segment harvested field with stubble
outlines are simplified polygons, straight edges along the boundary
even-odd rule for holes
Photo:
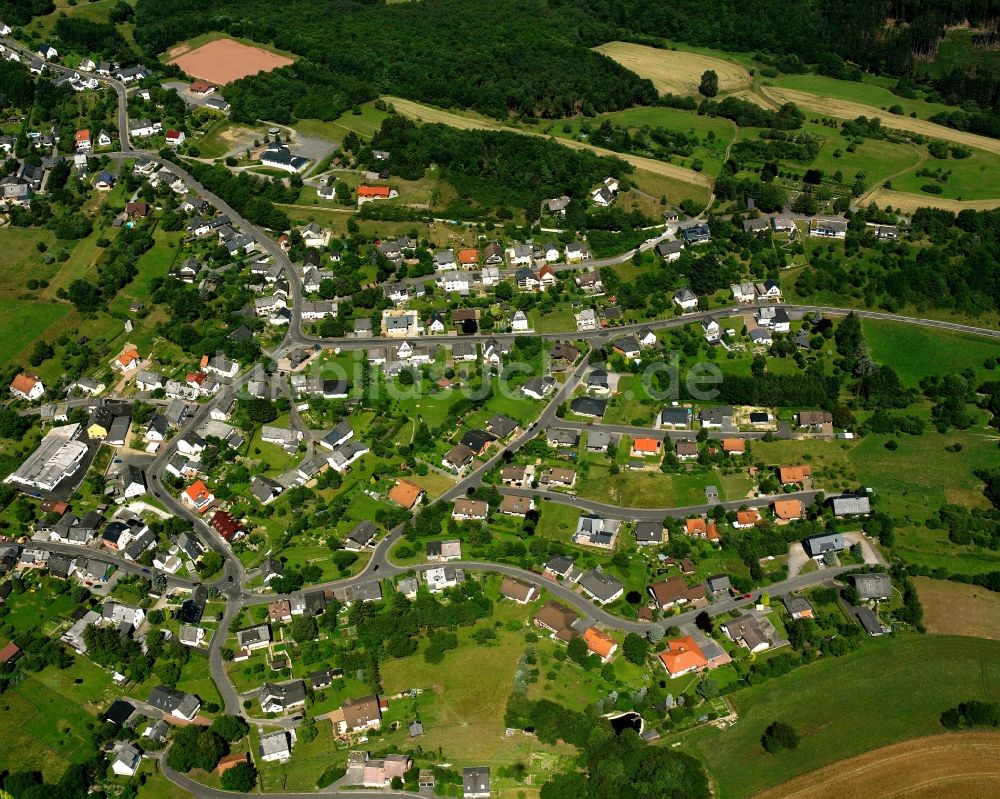
[[[924,609],[924,623],[929,633],[970,636],[1000,640],[1000,595],[978,586],[923,577],[917,577],[915,582],[919,597]]]
[[[960,200],[944,198],[936,195],[907,193],[881,188],[877,188],[865,195],[866,202],[874,202],[880,209],[888,205],[900,210],[903,214],[911,214],[919,208],[936,208],[957,213],[963,210],[985,211],[1000,207],[1000,198],[994,199],[972,200]]]
[[[752,79],[748,71],[741,66],[729,61],[697,53],[667,50],[624,42],[609,42],[594,49],[640,76],[651,80],[658,92],[686,95],[696,95],[698,91],[702,74],[708,70],[714,70],[718,75],[720,93],[743,90],[751,87]]]
[[[222,85],[262,72],[268,72],[294,63],[293,59],[259,47],[254,47],[229,38],[220,38],[206,43],[194,49],[185,49],[184,44],[171,51],[171,64],[175,64],[188,75]]]
[[[860,116],[880,118],[883,127],[914,133],[1000,154],[1000,140],[961,131],[921,119],[891,114],[881,109],[863,103],[823,96],[800,90],[770,86],[758,89],[764,98],[776,104],[791,102],[806,110],[844,119],[855,119]],[[749,95],[747,99],[755,99]]]
[[[757,795],[754,799],[841,799],[846,796],[903,797],[910,799],[986,799],[1000,795],[1000,732],[966,732],[925,737],[882,748],[842,761],[794,779]]]

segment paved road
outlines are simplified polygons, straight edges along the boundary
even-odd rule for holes
[[[623,507],[581,498],[573,494],[529,488],[513,488],[503,487],[500,493],[517,496],[533,497],[544,502],[553,502],[570,506],[586,512],[613,518],[623,518],[627,521],[659,521],[665,518],[685,518],[710,513],[716,508],[720,506],[727,510],[737,510],[743,507],[765,507],[779,499],[798,499],[808,506],[822,491],[806,491],[741,499],[683,507],[648,508]]]

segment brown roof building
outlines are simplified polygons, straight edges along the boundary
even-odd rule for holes
[[[388,493],[388,498],[407,509],[412,509],[424,493],[421,487],[410,481],[403,479],[397,479],[395,485]]]
[[[504,495],[503,499],[500,506],[500,512],[507,515],[525,516],[527,512],[533,509],[533,500],[529,497],[525,497],[510,495]]]
[[[512,600],[521,604],[525,604],[535,598],[538,592],[536,587],[508,577],[504,577],[500,587],[501,596]]]
[[[553,600],[549,600],[538,610],[533,619],[536,626],[550,631],[563,640],[568,640],[578,635],[571,625],[578,620],[577,614],[568,608]]]
[[[649,586],[649,591],[658,607],[662,609],[670,607],[676,604],[680,604],[705,598],[706,591],[704,585],[697,585],[689,588],[684,578],[678,575],[674,575],[665,580],[654,583]]]
[[[356,699],[345,699],[340,708],[343,714],[343,723],[348,731],[353,731],[371,728],[379,727],[381,723],[381,714],[380,703],[377,695],[373,694]]]

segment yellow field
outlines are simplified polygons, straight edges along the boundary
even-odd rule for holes
[[[955,142],[970,147],[977,148],[1000,155],[1000,140],[960,131],[920,119],[890,114],[871,105],[832,98],[798,90],[768,86],[759,88],[759,93],[776,105],[790,101],[804,109],[843,119],[855,119],[859,116],[878,117],[884,127]],[[755,99],[754,95],[748,95],[746,99]],[[923,203],[930,206],[934,203]]]
[[[1000,732],[970,732],[940,735],[917,739],[882,748],[837,763],[789,781],[757,795],[756,799],[841,799],[846,796],[903,797],[910,799],[984,799],[1000,795],[1000,761],[996,758],[1000,747]]]
[[[970,636],[1000,640],[1000,595],[977,586],[922,577],[917,577],[915,582],[920,600],[924,608],[924,622],[929,633]]]
[[[1000,207],[1000,199],[990,199],[967,201],[948,199],[932,195],[916,194],[899,192],[882,188],[877,188],[864,196],[865,203],[873,202],[880,208],[890,205],[904,213],[911,213],[920,207],[935,208],[955,212],[959,212],[966,209],[981,211]]]
[[[596,50],[644,78],[650,78],[658,92],[686,95],[697,94],[702,74],[708,70],[714,70],[718,74],[720,94],[750,88],[752,77],[742,66],[725,60],[696,53],[666,50],[624,42],[610,42],[599,46]]]
[[[439,123],[466,130],[482,129],[487,130],[500,130],[526,135],[539,136],[543,135],[533,131],[503,125],[495,120],[469,114],[461,114],[436,108],[401,98],[386,96],[385,101],[393,106],[398,113],[415,120],[430,123]],[[566,139],[558,139],[559,143],[572,148],[591,151],[599,155],[621,159],[631,164],[638,169],[657,175],[710,190],[712,186],[712,180],[707,176],[686,168],[649,158],[618,153],[582,142]]]

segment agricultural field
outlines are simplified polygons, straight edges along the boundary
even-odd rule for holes
[[[1000,733],[981,731],[931,736],[880,748],[802,776],[757,795],[756,799],[832,799],[865,793],[876,796],[904,795],[913,799],[929,799],[946,795],[953,799],[976,799],[997,794],[1000,790],[1000,779],[995,770],[995,753],[1000,745]]]
[[[929,633],[948,635],[958,635],[1000,640],[1000,595],[977,586],[923,577],[917,577],[915,583],[924,611],[924,623]]]
[[[939,714],[962,701],[971,699],[1000,700],[1000,642],[941,636],[914,636],[900,639],[888,638],[873,640],[848,656],[821,660],[785,676],[729,695],[740,718],[736,724],[723,730],[707,727],[680,738],[682,750],[701,758],[716,780],[720,798],[742,799],[804,773],[897,741],[940,732]],[[802,738],[796,751],[767,756],[760,744],[761,733],[775,719],[792,724]],[[913,685],[935,685],[935,691],[914,691]],[[773,796],[792,796],[784,791]]]
[[[753,81],[749,72],[741,66],[730,61],[689,51],[666,50],[635,44],[615,41],[599,46],[596,50],[642,77],[651,79],[658,92],[688,95],[697,94],[701,76],[707,70],[713,70],[718,74],[720,94],[748,89]]]

